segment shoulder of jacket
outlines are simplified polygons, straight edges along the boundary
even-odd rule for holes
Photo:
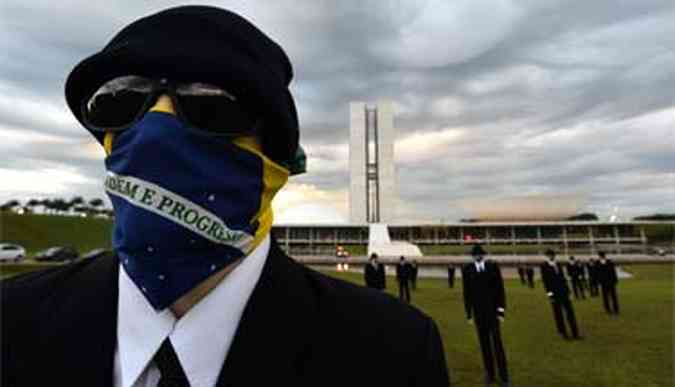
[[[23,289],[30,290],[35,290],[44,287],[50,287],[63,282],[63,280],[78,272],[84,267],[90,264],[89,260],[87,261],[80,261],[25,273],[0,281],[0,285],[3,292],[10,292],[19,291]]]
[[[2,341],[6,343],[10,340],[30,346],[36,334],[45,324],[49,324],[45,319],[57,318],[51,314],[54,306],[58,307],[64,299],[80,292],[86,292],[89,285],[97,277],[89,275],[90,269],[97,270],[109,267],[108,262],[102,260],[113,260],[109,256],[67,264],[45,270],[31,272],[0,281],[0,317],[2,329]]]
[[[0,307],[5,308],[11,308],[15,307],[28,310],[27,305],[36,305],[51,298],[55,291],[66,287],[77,286],[75,279],[82,277],[88,277],[86,273],[92,270],[97,270],[108,268],[114,259],[110,256],[105,256],[100,258],[83,260],[57,266],[58,267],[35,271],[19,275],[0,281]]]

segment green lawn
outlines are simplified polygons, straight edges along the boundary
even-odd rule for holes
[[[574,303],[580,329],[586,340],[569,342],[561,339],[556,332],[551,309],[539,282],[534,290],[524,287],[515,280],[507,280],[507,318],[502,327],[502,334],[513,385],[521,387],[576,386],[674,386],[674,379],[674,293],[672,265],[650,265],[625,268],[635,274],[635,279],[622,280],[618,287],[619,299],[622,313],[620,317],[610,317],[603,312],[601,297]],[[412,294],[413,303],[436,320],[442,334],[453,385],[464,386],[482,386],[483,374],[479,347],[474,327],[465,321],[460,280],[454,289],[448,289],[446,280],[427,279],[419,282],[417,291]],[[362,284],[362,276],[358,274],[329,272],[330,275]],[[387,292],[394,294],[398,290],[389,276]]]
[[[578,342],[565,342],[556,333],[551,309],[539,282],[534,290],[524,287],[516,280],[506,280],[507,294],[507,320],[502,326],[502,334],[514,386],[525,387],[558,386],[562,387],[579,386],[674,386],[674,302],[675,298],[674,279],[674,265],[660,264],[623,267],[635,275],[634,279],[621,280],[618,290],[622,313],[620,317],[610,317],[604,313],[600,297],[575,302],[575,309],[581,332],[585,340]],[[414,304],[435,319],[441,331],[453,385],[462,386],[482,386],[483,371],[475,328],[467,323],[464,317],[461,282],[457,280],[455,289],[448,289],[446,279],[420,279],[417,290],[412,295]],[[47,265],[0,265],[1,278]],[[330,275],[360,284],[363,276],[357,273],[341,273],[326,271]],[[394,294],[398,291],[392,278],[388,277],[388,292]]]
[[[41,250],[54,246],[71,246],[75,248],[82,254],[96,248],[111,248],[112,224],[110,220],[98,218],[84,218],[68,216],[40,215],[41,214],[22,215],[0,212],[0,242],[8,242],[17,243],[25,248],[29,257]]]

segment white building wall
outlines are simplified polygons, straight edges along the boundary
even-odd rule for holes
[[[398,194],[396,184],[396,174],[394,148],[394,143],[396,139],[396,133],[393,121],[394,114],[392,101],[378,101],[377,107],[378,137],[379,148],[378,151],[378,157],[380,193],[380,223],[393,223],[396,218],[396,205]]]
[[[350,145],[349,149],[350,187],[349,201],[350,207],[350,222],[353,224],[366,224],[366,201],[365,186],[366,182],[365,155],[365,126],[366,122],[365,111],[365,103],[361,102],[352,102],[350,105]]]

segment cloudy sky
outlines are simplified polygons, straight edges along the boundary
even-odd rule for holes
[[[349,102],[389,99],[395,103],[396,159],[400,202],[396,209],[401,221],[420,222],[449,221],[472,215],[471,208],[517,196],[556,197],[568,195],[580,199],[580,210],[596,212],[606,218],[616,209],[623,218],[655,212],[675,212],[675,3],[671,0],[556,1],[552,0],[306,1],[205,1],[243,14],[285,48],[296,70],[292,88],[298,107],[303,145],[308,153],[308,174],[293,178],[275,202],[278,222],[348,219],[348,148]],[[0,202],[12,198],[85,196],[103,198],[103,151],[68,112],[63,95],[64,79],[77,62],[97,51],[123,26],[141,16],[181,3],[172,1],[40,1],[2,0],[0,10]]]

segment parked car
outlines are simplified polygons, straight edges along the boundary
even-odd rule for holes
[[[34,257],[35,260],[40,261],[54,261],[59,262],[75,260],[79,257],[79,254],[74,248],[66,246],[55,246],[42,251],[37,253]]]
[[[17,262],[26,257],[26,253],[25,249],[21,246],[16,244],[6,243],[0,243],[0,261],[3,262],[9,262],[7,261]]]
[[[102,256],[103,256],[109,252],[109,250],[101,248],[97,248],[90,251],[81,256],[82,259],[91,259],[98,258]]]

